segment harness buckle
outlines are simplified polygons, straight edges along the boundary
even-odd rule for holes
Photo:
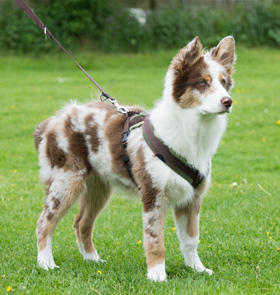
[[[122,140],[122,144],[125,149],[127,146],[127,141],[129,133],[130,132],[124,132],[123,135]]]

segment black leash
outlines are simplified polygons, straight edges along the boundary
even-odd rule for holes
[[[128,112],[128,110],[124,107],[119,106],[116,100],[103,90],[101,86],[91,77],[69,53],[52,34],[45,25],[33,11],[26,3],[24,0],[16,0],[16,1],[26,13],[30,18],[34,20],[42,31],[44,32],[45,36],[49,36],[49,38],[53,40],[74,62],[82,71],[101,92],[100,100],[105,100],[107,99],[116,107],[117,111],[124,114]],[[104,99],[101,98],[104,97]]]

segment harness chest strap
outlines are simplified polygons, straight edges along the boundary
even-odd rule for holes
[[[123,136],[123,140],[122,142],[125,152],[123,156],[123,162],[130,177],[136,186],[139,188],[134,178],[132,171],[132,165],[130,161],[129,157],[126,152],[127,143],[127,139],[131,129],[137,128],[142,126],[143,136],[147,144],[157,157],[174,171],[190,183],[195,189],[205,180],[205,176],[200,173],[199,171],[187,164],[185,160],[175,155],[175,152],[170,149],[159,139],[155,136],[154,132],[154,128],[151,123],[148,114],[142,113],[139,114],[135,113],[130,113],[126,115],[124,127]]]
[[[143,135],[146,142],[150,148],[158,158],[168,166],[174,171],[190,183],[195,189],[205,180],[205,176],[201,174],[198,170],[187,164],[186,160],[176,155],[174,151],[166,146],[160,139],[155,136],[154,132],[154,128],[148,116],[145,119],[143,127]]]

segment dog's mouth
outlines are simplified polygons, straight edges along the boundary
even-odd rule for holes
[[[202,114],[205,115],[212,115],[214,116],[227,114],[232,112],[230,111],[233,109],[229,108],[231,109],[222,110],[217,112],[213,112],[205,110],[202,110]]]

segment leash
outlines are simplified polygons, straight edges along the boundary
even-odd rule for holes
[[[60,43],[52,34],[42,21],[40,19],[26,3],[24,0],[16,0],[16,1],[19,5],[25,12],[28,16],[36,22],[38,26],[43,32],[45,36],[46,39],[48,37],[47,36],[55,42],[72,60],[78,67],[91,81],[101,92],[100,99],[102,101],[108,100],[114,105],[118,112],[125,114],[129,113],[129,110],[125,107],[119,105],[117,101],[113,98],[106,92],[104,90],[80,65],[70,54]]]

